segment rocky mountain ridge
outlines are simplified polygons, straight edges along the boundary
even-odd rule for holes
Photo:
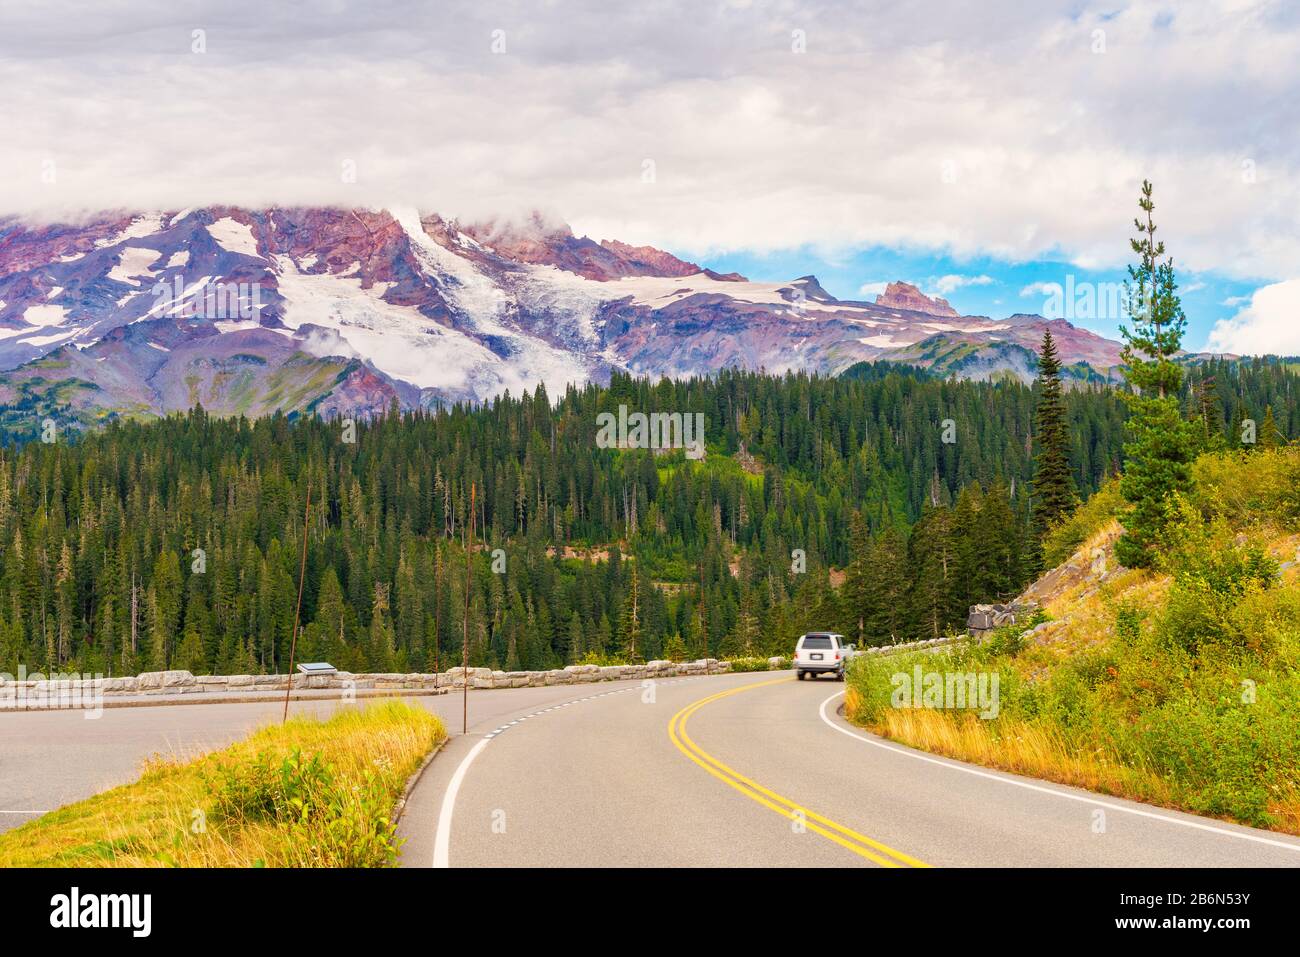
[[[614,368],[657,377],[707,374],[725,367],[838,374],[859,361],[881,359],[912,363],[967,378],[1031,377],[1043,331],[1053,330],[1065,364],[1077,378],[1107,378],[1119,363],[1119,344],[1062,321],[1022,315],[1000,320],[960,315],[950,304],[897,281],[873,302],[838,301],[810,275],[784,283],[753,282],[735,273],[721,274],[652,247],[575,236],[569,228],[541,220],[465,224],[412,210],[207,208],[182,211],[99,215],[78,223],[36,224],[0,218],[0,403],[13,413],[50,408],[82,420],[173,411],[200,403],[218,414],[315,411],[327,414],[372,414],[389,406],[426,407],[453,401],[479,401],[544,384],[552,394],[572,384],[606,381]]]

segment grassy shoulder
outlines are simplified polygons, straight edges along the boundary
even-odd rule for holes
[[[436,715],[402,701],[391,701],[361,709],[348,708],[323,721],[303,716],[259,729],[243,741],[193,760],[147,762],[139,780],[59,809],[0,835],[0,867],[54,866],[69,867],[247,867],[252,866],[361,867],[389,866],[396,861],[401,845],[389,816],[411,775],[447,733]]]
[[[1300,612],[1300,579],[1295,559],[1300,543],[1300,448],[1205,456],[1196,465],[1196,491],[1182,503],[1159,570],[1148,572],[1117,568],[1109,548],[1119,530],[1103,502],[1086,505],[1065,536],[1082,543],[1069,560],[1030,589],[1050,618],[1030,633],[1019,627],[996,634],[984,643],[964,642],[939,653],[855,661],[848,680],[847,710],[852,720],[885,736],[948,756],[1116,795],[1291,833],[1300,833]],[[918,665],[925,673],[996,675],[999,700],[995,718],[939,700],[921,707],[896,697],[897,675],[911,673]]]

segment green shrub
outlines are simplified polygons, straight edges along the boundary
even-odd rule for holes
[[[1300,583],[1289,586],[1250,590],[1227,615],[1224,628],[1229,646],[1240,649],[1263,662],[1286,661],[1293,667],[1300,666]]]
[[[595,665],[603,667],[627,665],[632,663],[624,658],[606,654],[599,654],[595,652],[588,652],[575,664],[584,665]]]
[[[1300,742],[1297,738],[1293,710],[1297,705],[1297,680],[1293,677],[1260,685],[1260,695],[1254,703],[1244,703],[1237,688],[1224,682],[1220,694],[1213,697],[1184,698],[1141,718],[1136,729],[1136,744],[1147,753],[1150,763],[1179,783],[1186,807],[1198,813],[1229,816],[1260,827],[1274,823],[1268,809],[1271,798],[1300,784]]]
[[[1169,593],[1160,629],[1166,641],[1194,653],[1205,644],[1231,644],[1235,632],[1230,621],[1233,611],[1246,597],[1275,587],[1278,579],[1278,563],[1257,543],[1239,538],[1221,517],[1208,523],[1186,502],[1178,502],[1175,508],[1178,520],[1169,533],[1173,548],[1161,561],[1162,568],[1172,574],[1174,581]]]
[[[730,659],[730,671],[735,672],[755,672],[772,670],[768,658],[756,657],[741,657]],[[778,671],[790,667],[788,659],[783,659]]]
[[[685,660],[688,653],[683,639],[680,634],[674,634],[664,642],[663,655],[667,660],[674,662],[680,662]]]
[[[1221,518],[1235,527],[1245,527],[1262,521],[1292,523],[1300,519],[1300,449],[1284,447],[1201,456],[1193,466],[1194,486],[1191,496],[1193,502],[1208,519]]]
[[[290,833],[305,866],[350,867],[378,867],[391,865],[397,858],[400,843],[390,820],[391,790],[376,772],[366,768],[360,781],[348,786],[341,785],[333,767],[322,762],[318,753],[305,758],[297,747],[275,767],[264,751],[251,762],[220,764],[206,782],[213,804],[212,812],[217,818],[239,823],[266,822]]]
[[[1123,504],[1118,482],[1112,479],[1105,482],[1101,488],[1070,515],[1051,529],[1043,542],[1044,568],[1053,568],[1069,559],[1084,542],[1117,516]]]

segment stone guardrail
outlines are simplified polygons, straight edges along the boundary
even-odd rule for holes
[[[0,710],[81,706],[97,700],[204,694],[238,696],[254,692],[284,692],[288,686],[297,691],[383,692],[414,691],[432,695],[464,688],[468,676],[469,688],[484,690],[730,673],[731,662],[709,659],[677,663],[658,659],[644,664],[612,665],[571,665],[557,670],[508,672],[483,668],[452,668],[440,673],[358,673],[340,672],[324,675],[196,675],[184,670],[148,672],[136,676],[71,679],[61,677],[6,680],[0,676]],[[935,648],[966,640],[966,635],[859,649],[854,656],[869,656]],[[787,657],[771,657],[767,661],[771,670],[791,667]]]
[[[507,672],[485,668],[453,668],[441,673],[337,673],[325,675],[292,675],[291,686],[293,690],[380,691],[408,690],[430,692],[464,688],[467,678],[471,689],[535,687],[621,680],[727,673],[731,663],[710,659],[679,663],[660,661],[629,665],[572,665],[555,670]],[[0,709],[20,701],[35,704],[48,699],[90,700],[95,698],[197,694],[238,694],[283,691],[290,686],[290,675],[195,676],[189,671],[171,670],[143,673],[137,676],[87,679],[47,678],[0,682]]]

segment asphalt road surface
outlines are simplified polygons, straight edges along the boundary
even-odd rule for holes
[[[62,806],[137,778],[143,761],[154,755],[195,756],[239,740],[259,726],[280,720],[283,709],[282,691],[256,703],[196,704],[191,695],[184,705],[105,708],[95,718],[80,710],[42,711],[0,711],[0,832]],[[622,687],[622,682],[609,684],[471,692],[468,704],[470,727],[491,727],[519,712],[592,693],[590,688]],[[462,698],[458,693],[438,696],[412,696],[408,700],[441,715],[450,731],[459,732],[462,720]],[[325,718],[343,704],[337,700],[291,701],[290,714],[313,714]]]
[[[472,692],[469,697],[469,732],[460,736],[461,699],[458,694],[410,699],[441,715],[454,735],[420,779],[402,818],[403,866],[1300,866],[1300,840],[949,761],[867,735],[837,716],[843,685],[827,679],[797,682],[786,672]],[[190,754],[221,746],[280,716],[278,703],[116,708],[91,721],[78,712],[0,713],[0,829],[135,777],[142,760],[155,753]],[[328,715],[340,702],[294,702],[292,712]]]
[[[843,685],[827,679],[798,682],[787,672],[656,681],[652,696],[638,683],[599,684],[547,690],[560,693],[471,725],[468,736],[454,738],[430,767],[413,794],[402,822],[404,866],[1156,866],[1300,866],[1300,840],[941,759],[864,733],[837,716]]]

